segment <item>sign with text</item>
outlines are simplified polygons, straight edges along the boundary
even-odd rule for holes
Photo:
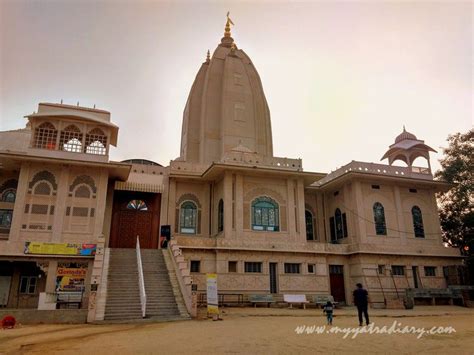
[[[86,256],[95,256],[96,252],[96,244],[86,244],[64,243],[55,243],[33,242],[25,242],[24,254],[32,254],[55,255],[63,255]]]
[[[208,314],[219,314],[218,307],[218,297],[217,278],[217,274],[212,273],[208,273],[207,275],[206,273],[207,279],[207,308]]]
[[[83,291],[85,287],[85,281],[87,273],[88,267],[87,263],[58,263],[56,275],[56,291],[65,292],[74,292]]]

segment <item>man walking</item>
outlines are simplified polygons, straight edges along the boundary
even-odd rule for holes
[[[355,304],[358,310],[359,326],[362,326],[363,324],[362,314],[364,314],[366,325],[369,325],[368,306],[368,291],[363,288],[361,283],[357,283],[357,289],[353,291],[354,304]]]

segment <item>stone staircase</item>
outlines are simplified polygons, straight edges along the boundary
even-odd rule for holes
[[[177,300],[177,290],[180,297],[180,292],[172,284],[170,278],[170,273],[164,258],[163,252],[167,252],[167,250],[145,249],[142,252],[142,259],[147,300],[146,311],[146,317],[164,319],[168,320],[180,318],[189,318],[189,315],[181,313],[178,304],[180,299]]]
[[[142,319],[142,315],[138,279],[138,271],[136,253],[136,249],[110,249],[110,256],[107,283],[107,293],[104,320],[127,320]]]
[[[147,300],[146,309],[146,320],[153,321],[162,321],[184,319],[190,319],[183,300],[172,264],[165,257],[169,257],[167,250],[142,249],[141,252],[146,296]],[[141,310],[136,249],[110,249],[110,257],[107,281],[107,291],[104,321],[121,322],[129,322],[144,321]]]

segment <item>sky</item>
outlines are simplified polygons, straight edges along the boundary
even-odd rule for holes
[[[432,168],[437,169],[448,134],[468,131],[473,125],[473,2],[381,1],[315,1],[311,2],[277,1],[186,1],[0,0],[0,130],[23,128],[26,122],[23,116],[36,111],[39,102],[60,102],[104,109],[111,112],[112,121],[120,127],[118,147],[111,150],[111,160],[146,158],[166,166],[179,155],[182,115],[191,86],[208,49],[213,52],[223,34],[227,10],[235,24],[231,33],[237,45],[250,56],[260,75],[271,113],[274,153],[278,157],[302,158],[305,171],[329,172],[351,161],[377,162],[404,127],[439,152],[431,155]]]

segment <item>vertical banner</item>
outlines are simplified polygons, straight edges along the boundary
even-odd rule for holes
[[[207,279],[207,310],[208,314],[219,314],[218,305],[218,299],[217,278],[217,274],[212,273],[208,273],[207,275],[206,273]]]

